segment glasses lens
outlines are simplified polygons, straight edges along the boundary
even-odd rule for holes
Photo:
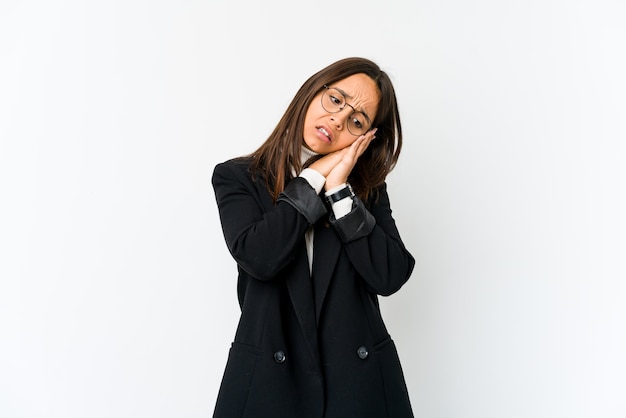
[[[340,111],[344,107],[345,103],[345,99],[343,95],[338,91],[329,87],[325,91],[322,97],[322,105],[325,110],[330,113],[335,113]]]
[[[361,135],[366,133],[368,129],[366,119],[363,113],[359,112],[355,112],[350,115],[348,122],[348,129],[352,134],[357,135]]]

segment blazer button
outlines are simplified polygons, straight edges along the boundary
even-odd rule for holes
[[[357,349],[357,354],[360,359],[365,360],[368,356],[369,354],[367,348],[364,346],[362,346]]]
[[[276,363],[283,363],[286,359],[285,353],[282,351],[276,351],[273,356]]]

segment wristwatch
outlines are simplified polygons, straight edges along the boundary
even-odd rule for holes
[[[354,198],[355,194],[353,190],[351,185],[347,182],[345,187],[332,194],[327,196],[326,198],[329,204],[333,205],[332,204],[341,200],[349,196]]]

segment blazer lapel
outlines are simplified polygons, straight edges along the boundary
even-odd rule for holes
[[[297,318],[308,345],[310,353],[315,361],[315,364],[319,365],[320,361],[317,336],[317,331],[313,293],[305,247],[303,242],[302,246],[299,250],[291,272],[289,272],[286,284],[292,303]]]
[[[328,221],[325,219],[315,224],[314,241],[313,274],[315,301],[316,324],[319,320],[323,305],[331,280],[341,248],[341,243],[335,231],[329,226]]]

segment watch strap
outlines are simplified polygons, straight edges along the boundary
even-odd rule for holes
[[[327,196],[326,198],[329,203],[332,204],[341,200],[347,197],[354,197],[355,195],[353,190],[350,184],[348,183],[347,182],[345,187]]]

